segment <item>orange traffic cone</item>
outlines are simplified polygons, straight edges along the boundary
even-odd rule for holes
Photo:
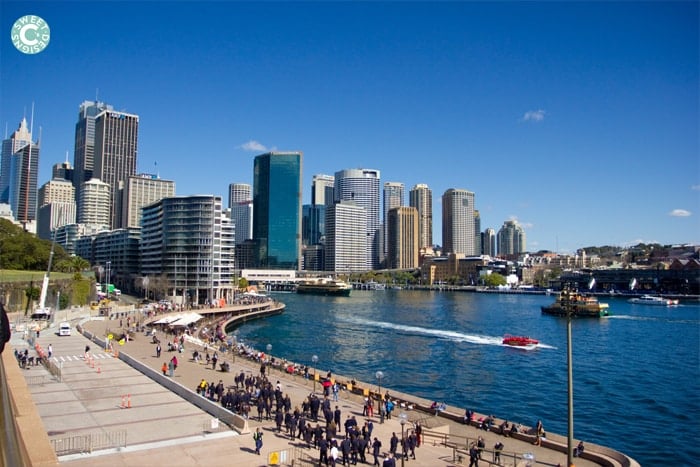
[[[99,364],[98,363],[97,369],[97,373],[99,374],[101,373],[101,369]]]
[[[127,408],[131,408],[131,403],[130,394],[128,394],[127,397]]]

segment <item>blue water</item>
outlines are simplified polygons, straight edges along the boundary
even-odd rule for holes
[[[262,350],[271,343],[273,355],[311,366],[311,356],[318,355],[318,367],[374,384],[376,370],[384,372],[382,386],[400,391],[532,425],[541,418],[547,431],[567,434],[567,384],[566,319],[541,315],[540,305],[553,302],[554,296],[389,290],[385,291],[354,291],[350,297],[326,297],[278,293],[275,298],[287,304],[284,314],[248,323],[234,331],[238,340]],[[629,304],[621,299],[606,299],[614,315],[610,318],[573,320],[574,396],[574,437],[621,450],[644,465],[699,465],[700,450],[697,440],[700,416],[700,306],[696,303],[669,308]],[[501,346],[504,333],[530,336],[540,340],[539,348],[528,351]]]

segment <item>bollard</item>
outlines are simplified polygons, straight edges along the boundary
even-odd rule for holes
[[[131,403],[130,394],[128,394],[127,397],[127,408],[131,408]]]
[[[124,409],[125,407],[126,409],[126,398],[123,394],[121,397],[121,403],[120,408]]]

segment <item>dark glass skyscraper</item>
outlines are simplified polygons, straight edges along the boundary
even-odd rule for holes
[[[255,157],[254,165],[253,201],[254,205],[253,228],[253,238],[257,246],[257,268],[301,270],[301,234],[302,152],[271,152]]]

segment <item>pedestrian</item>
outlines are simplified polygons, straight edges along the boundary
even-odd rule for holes
[[[501,453],[504,448],[504,447],[503,443],[499,441],[494,446],[494,461],[495,463],[500,464],[501,457]]]
[[[215,370],[216,370],[216,366],[218,359],[218,355],[215,351],[212,357],[212,369]]]
[[[168,364],[168,368],[169,376],[172,377],[173,377],[175,366],[172,360],[170,360],[170,362]]]
[[[160,358],[162,349],[160,345],[161,344],[157,344],[156,348],[157,358]]]
[[[478,467],[479,453],[479,451],[476,446],[476,443],[472,443],[469,451],[470,461],[469,467]]]
[[[169,365],[165,362],[164,362],[161,369],[164,376],[166,375],[169,368]]]
[[[52,352],[53,353],[52,349],[52,345],[50,343],[47,348],[48,356],[49,360],[52,356]]]
[[[381,451],[381,445],[382,447],[381,441],[379,441],[377,437],[375,437],[372,444],[372,452],[374,459],[374,466],[380,466],[379,461],[378,459],[380,455]]]
[[[260,449],[262,448],[263,444],[262,437],[263,439],[263,434],[259,426],[256,431],[253,435],[253,437],[255,441],[255,450],[256,454],[260,455]]]

